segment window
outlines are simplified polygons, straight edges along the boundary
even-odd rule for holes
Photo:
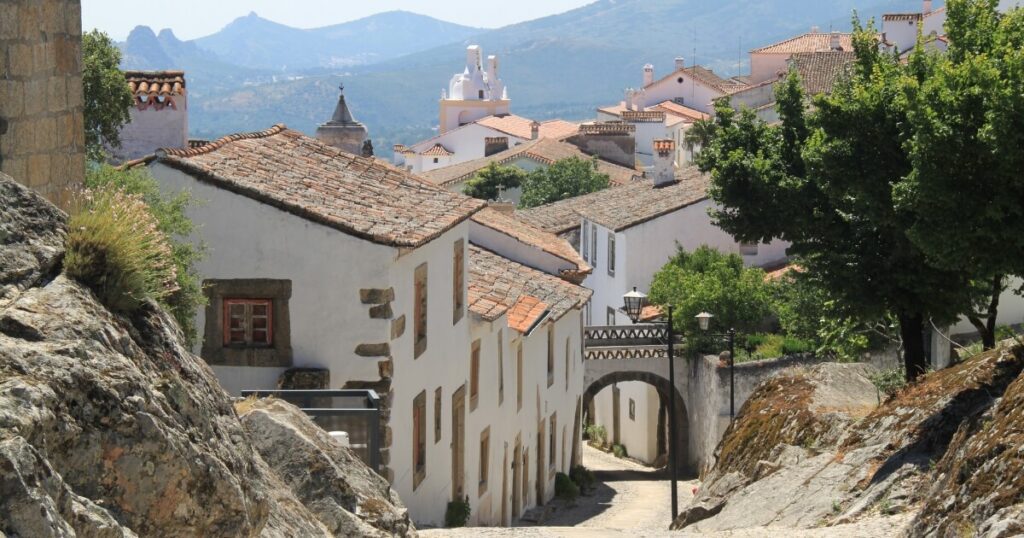
[[[453,325],[463,318],[464,311],[465,284],[464,275],[464,240],[460,239],[454,242],[453,263]]]
[[[616,325],[616,310],[612,307],[607,307],[607,325],[612,326]]]
[[[415,397],[413,404],[413,437],[412,452],[414,474],[413,481],[414,491],[425,477],[426,455],[425,429],[426,425],[425,405],[426,403],[426,392],[424,391]]]
[[[756,256],[758,253],[758,243],[752,243],[742,242],[739,244],[740,254],[744,256]]]
[[[233,299],[223,299],[223,345],[231,347],[269,347],[272,343],[272,301],[268,299]]]
[[[581,243],[582,256],[584,260],[589,262],[589,224],[584,220],[582,224]]]
[[[289,301],[291,296],[291,281],[272,279],[207,279],[202,282],[203,291],[207,299],[201,355],[209,364],[233,366],[278,367],[292,367],[292,352],[290,341]]]
[[[503,333],[500,328],[497,334],[497,345],[498,353],[497,351],[498,361],[497,367],[498,373],[498,406],[502,405],[504,392],[503,357]]]
[[[570,354],[570,338],[567,337],[565,341],[565,352],[564,356],[565,370],[565,388],[567,392],[569,388]]]
[[[557,423],[557,414],[553,413],[550,418],[549,431],[549,467],[553,472],[556,466],[557,450],[557,431],[556,427]]]
[[[615,275],[615,237],[614,233],[610,232],[608,234],[608,273],[611,277]]]
[[[635,414],[636,412],[635,401],[632,397],[628,401],[628,412],[630,421],[635,421]]]
[[[488,481],[489,459],[489,426],[481,432],[480,445],[478,480],[479,490],[478,495],[481,496],[485,494],[487,490]]]
[[[592,317],[592,302],[588,301],[585,306],[585,324],[589,326],[593,324]]]
[[[433,163],[436,164],[439,162],[439,158],[438,157],[434,157],[432,160]]]
[[[562,434],[562,439],[561,464],[561,468],[565,471],[568,467],[566,459],[567,447],[569,436],[568,438],[567,426],[563,425]]]
[[[434,408],[434,430],[435,444],[441,441],[442,427],[442,387],[437,387],[435,391]]]
[[[517,382],[516,387],[517,411],[522,410],[523,396],[523,348],[521,340],[517,344],[517,351],[516,376]]]
[[[596,224],[591,224],[591,231],[590,235],[591,245],[591,258],[590,262],[593,267],[596,268],[597,260],[597,229]]]
[[[425,351],[427,343],[427,264],[424,263],[415,268],[414,282],[414,358],[418,357]]]
[[[471,345],[470,383],[470,401],[469,406],[471,411],[475,410],[478,404],[479,386],[480,356],[480,340],[475,340]]]
[[[484,99],[484,91],[482,90],[478,90],[478,98],[480,99]]]
[[[554,323],[550,323],[548,326],[547,337],[547,387],[553,386],[554,372]]]

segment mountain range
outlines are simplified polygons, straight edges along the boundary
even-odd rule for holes
[[[595,106],[620,101],[625,87],[640,86],[642,65],[653,62],[656,78],[670,69],[676,55],[712,68],[724,76],[744,73],[748,50],[804,32],[812,28],[847,30],[855,9],[864,19],[888,12],[920,11],[921,0],[683,0],[601,0],[567,12],[491,30],[473,29],[406,12],[387,12],[349,23],[308,30],[294,29],[251,14],[235,20],[217,34],[191,41],[180,41],[167,29],[157,35],[145,27],[137,28],[123,45],[125,68],[185,68],[189,81],[192,136],[209,138],[232,132],[262,129],[278,121],[308,133],[331,116],[340,80],[344,80],[347,99],[357,118],[367,125],[379,154],[388,155],[393,142],[410,143],[429,135],[437,120],[437,100],[450,77],[464,67],[465,45],[479,43],[485,54],[499,54],[502,78],[508,86],[513,112],[533,118],[592,119]]]

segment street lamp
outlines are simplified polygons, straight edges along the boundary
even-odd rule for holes
[[[674,339],[672,323],[672,315],[673,309],[672,305],[667,305],[667,322],[665,323],[668,349],[667,347],[669,370],[669,448],[671,491],[671,508],[673,523],[678,516],[677,467],[676,426],[676,415],[674,361]],[[639,321],[644,307],[648,304],[647,295],[639,291],[635,288],[623,296],[625,313],[634,324]]]
[[[734,355],[735,341],[735,329],[730,328],[725,335],[728,340],[729,349],[730,395],[730,416],[732,419],[735,415],[734,382],[734,375],[735,359]],[[702,312],[695,316],[700,330],[706,332],[710,326],[710,321],[714,316],[707,312]],[[724,336],[722,335],[713,335],[716,336]]]

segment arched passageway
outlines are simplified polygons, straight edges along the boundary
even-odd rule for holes
[[[589,385],[583,393],[583,409],[587,411],[592,421],[593,400],[602,390],[614,384],[635,381],[643,382],[652,386],[657,392],[661,401],[667,408],[670,391],[675,391],[676,438],[677,455],[677,476],[683,476],[693,472],[688,467],[687,462],[689,458],[687,457],[689,430],[688,418],[685,403],[680,393],[669,382],[666,378],[653,373],[640,371],[620,371],[604,375]],[[659,430],[662,423],[659,419]]]

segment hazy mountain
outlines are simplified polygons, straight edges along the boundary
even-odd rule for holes
[[[541,119],[558,116],[570,119],[593,118],[595,106],[620,101],[625,87],[640,85],[642,65],[653,62],[656,77],[669,72],[675,56],[684,56],[689,66],[695,60],[725,75],[734,75],[746,65],[748,50],[819,27],[823,31],[848,28],[855,8],[866,18],[886,12],[920,10],[921,0],[722,0],[601,0],[574,10],[482,33],[449,44],[383,62],[349,69],[345,76],[346,95],[358,119],[368,126],[378,152],[386,154],[393,142],[410,143],[428,134],[437,121],[437,99],[453,73],[463,70],[465,45],[478,42],[486,53],[500,55],[502,76],[509,88],[513,112]],[[191,125],[206,136],[241,130],[261,129],[278,120],[309,133],[331,114],[339,76],[327,75],[254,86],[204,101],[194,112]],[[240,103],[252,105],[238,110]]]
[[[194,41],[198,46],[216,53],[222,58],[238,65],[252,68],[291,71],[315,68],[336,68],[377,62],[420,51],[463,39],[483,30],[445,22],[423,15],[402,11],[391,11],[344,23],[315,29],[297,29],[264,19],[253,13],[235,20],[218,32]]]

